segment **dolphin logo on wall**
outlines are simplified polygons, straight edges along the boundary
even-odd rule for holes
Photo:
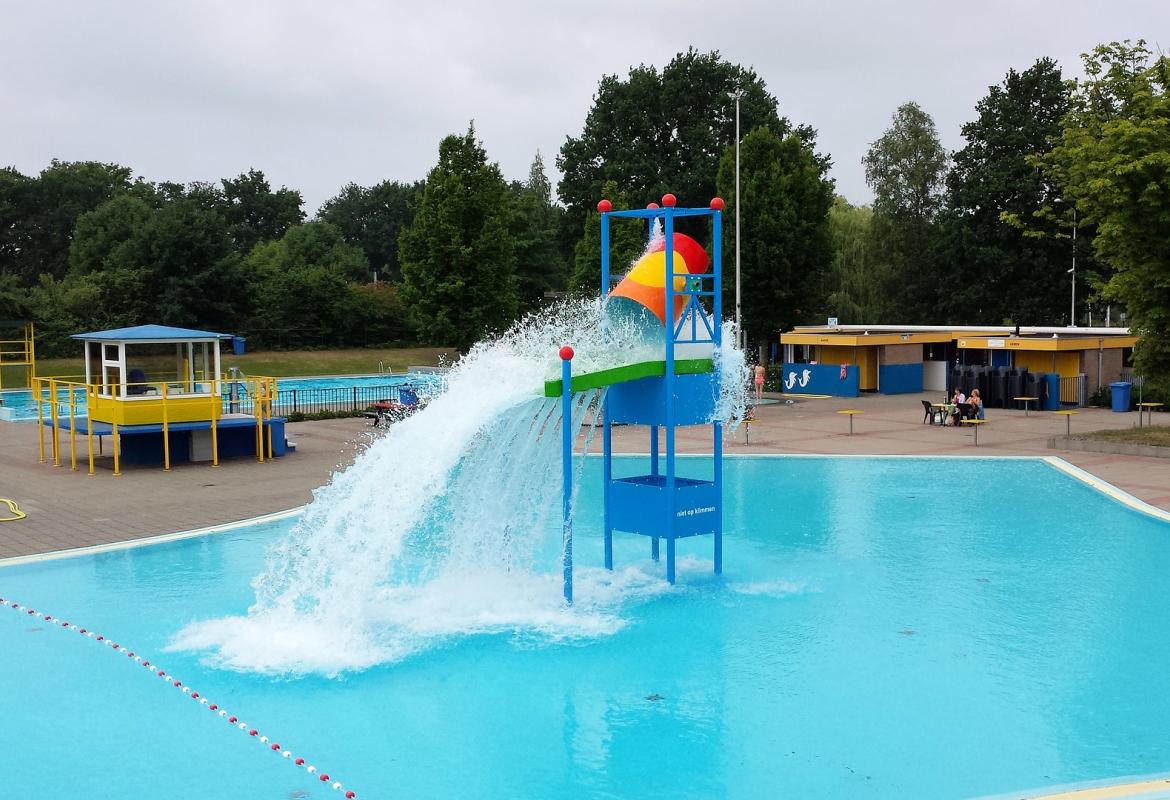
[[[786,389],[790,390],[796,386],[798,382],[796,370],[789,372],[784,384]],[[799,381],[799,385],[802,389],[807,386],[811,378],[811,369],[803,369]]]

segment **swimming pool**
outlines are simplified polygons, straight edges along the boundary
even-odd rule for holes
[[[342,404],[351,397],[344,394],[345,390],[353,392],[352,404],[367,400],[371,402],[381,396],[380,390],[409,383],[433,391],[441,387],[443,375],[421,372],[411,372],[390,375],[348,376],[331,376],[304,378],[278,378],[277,410],[288,412],[295,406],[297,410],[316,411]],[[28,421],[37,419],[36,405],[29,390],[12,390],[0,393],[0,420],[15,421]],[[75,401],[76,414],[85,414],[85,393],[77,389]],[[62,404],[60,413],[68,414],[68,391],[59,389],[58,395]],[[241,410],[250,411],[250,404],[246,399]]]
[[[262,568],[265,545],[291,526],[291,519],[166,544],[0,568],[0,595],[99,631],[133,648],[296,753],[309,753],[362,798],[420,797],[643,798],[963,798],[1166,770],[1170,755],[1164,725],[1170,714],[1170,645],[1162,633],[1170,608],[1170,524],[1125,506],[1037,459],[727,458],[725,575],[710,575],[709,540],[682,542],[680,584],[668,589],[639,536],[617,536],[615,576],[600,571],[599,464],[590,458],[582,484],[577,539],[579,604],[614,621],[610,628],[548,634],[539,625],[494,629],[489,619],[434,634],[428,646],[406,657],[336,678],[258,675],[207,666],[197,652],[165,652],[178,631],[192,620],[242,612],[254,600],[248,581]],[[28,615],[0,610],[0,703],[9,740],[3,779],[11,795],[49,798],[216,797],[304,798],[334,796],[325,785],[124,657]],[[556,529],[549,529],[547,593],[558,597]]]

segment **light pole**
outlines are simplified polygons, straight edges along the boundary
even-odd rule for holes
[[[1071,275],[1071,294],[1070,317],[1070,326],[1075,326],[1076,280],[1076,252],[1077,230],[1078,226],[1077,221],[1077,211],[1074,205],[1073,212],[1072,255],[1072,268],[1068,271]]]
[[[729,95],[735,100],[735,117],[736,121],[735,134],[736,139],[735,148],[735,317],[737,344],[742,351],[745,345],[741,315],[741,261],[740,256],[741,216],[740,171],[740,102],[744,94],[742,89],[737,89]]]

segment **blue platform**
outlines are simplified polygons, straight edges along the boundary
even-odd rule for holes
[[[163,428],[162,424],[118,425],[118,436],[121,444],[120,459],[127,464],[151,465],[164,464]],[[221,417],[216,424],[218,457],[222,460],[237,457],[256,457],[255,417]],[[194,459],[194,433],[211,431],[210,421],[168,423],[168,435],[171,464],[211,458]],[[285,434],[285,418],[274,417],[261,421],[265,431],[263,439],[266,447],[271,428],[272,456],[284,456],[288,449]],[[76,418],[76,434],[84,435],[91,433],[100,440],[113,434],[113,426],[109,423],[95,421],[91,423],[85,418]],[[60,430],[69,431],[71,427],[69,417],[59,417],[55,425]]]

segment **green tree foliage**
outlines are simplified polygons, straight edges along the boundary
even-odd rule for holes
[[[936,255],[938,240],[936,221],[942,204],[948,157],[941,144],[932,118],[915,103],[909,102],[896,109],[891,125],[878,140],[872,143],[864,159],[867,182],[874,193],[874,246],[881,263],[875,273],[888,276],[888,283],[878,289],[882,298],[882,319],[866,322],[939,321],[939,280],[959,280],[954,274],[940,276]]]
[[[417,198],[422,189],[422,181],[410,184],[391,181],[385,181],[370,187],[364,187],[351,183],[343,187],[341,191],[322,206],[317,218],[336,227],[347,242],[361,247],[372,269],[377,271],[380,279],[397,282],[401,276],[398,249],[398,242],[401,230],[412,222]]]
[[[233,179],[223,179],[223,202],[222,213],[229,225],[238,249],[241,253],[246,253],[260,241],[278,239],[292,226],[304,221],[303,200],[300,192],[283,187],[276,191],[272,190],[263,172],[253,169]]]
[[[187,198],[165,199],[155,194],[153,203],[129,193],[112,200],[78,219],[70,256],[70,271],[66,281],[84,278],[98,290],[99,301],[93,315],[94,322],[111,326],[140,324],[145,320],[187,327],[231,325],[244,307],[238,272],[239,258],[228,226],[221,215],[204,209]]]
[[[757,128],[744,137],[741,146],[742,239],[741,248],[742,324],[749,341],[762,346],[776,340],[777,333],[812,318],[824,309],[827,273],[832,257],[827,216],[834,200],[833,183],[827,176],[826,164],[798,134],[780,135],[766,128]],[[718,167],[718,193],[728,199],[728,220],[735,217],[735,146],[728,146]],[[724,270],[724,308],[734,309],[734,271]],[[734,254],[734,225],[725,225],[724,253]]]
[[[725,61],[718,52],[703,53],[691,49],[676,56],[660,73],[654,66],[641,65],[632,69],[624,80],[613,74],[602,77],[580,137],[568,137],[556,162],[564,175],[559,184],[559,196],[567,208],[566,225],[576,233],[601,196],[604,183],[613,180],[638,205],[653,201],[670,191],[685,205],[705,206],[715,194],[715,177],[724,148],[735,141],[735,102],[730,94],[738,89],[744,93],[740,102],[741,128],[744,133],[762,125],[784,137],[793,126],[777,113],[777,100],[767,91],[764,81],[753,70]],[[810,143],[815,133],[802,126],[797,132]]]
[[[311,222],[290,227],[281,239],[259,243],[246,258],[243,267],[252,288],[250,293],[254,300],[250,333],[269,346],[294,347],[347,344],[369,321],[371,307],[364,304],[354,285],[366,278],[368,263],[361,249],[344,241],[339,230],[325,222]]]
[[[883,266],[874,252],[873,210],[868,206],[854,206],[838,195],[828,215],[829,236],[832,255],[831,267],[827,280],[828,294],[826,303],[829,314],[849,323],[880,319],[885,312],[881,287],[889,285],[889,278],[878,273]]]
[[[992,86],[976,107],[978,117],[961,128],[967,145],[955,153],[953,167],[947,177],[947,209],[942,217],[946,261],[953,274],[940,291],[940,302],[947,320],[958,323],[996,323],[1006,320],[1029,325],[1052,324],[1068,317],[1068,276],[1071,246],[1059,224],[1035,215],[1058,201],[1061,191],[1051,176],[1029,164],[1029,157],[1048,151],[1061,129],[1061,121],[1069,107],[1069,90],[1055,61],[1044,57],[1022,73],[1010,70],[1001,85]],[[1012,219],[1029,221],[1029,231],[1009,223]],[[1081,237],[1091,232],[1082,227]]]
[[[488,332],[505,328],[514,318],[518,307],[514,246],[508,229],[512,212],[508,188],[497,165],[490,162],[475,135],[474,126],[470,126],[465,136],[448,135],[440,144],[438,164],[428,174],[414,220],[400,235],[401,293],[416,332],[423,343],[448,344],[464,350]]]
[[[583,232],[575,248],[574,267],[568,286],[570,293],[579,296],[595,296],[600,293],[601,277],[600,215],[594,209],[586,215]],[[611,282],[619,279],[645,250],[650,238],[645,224],[639,220],[611,219],[610,228],[610,264]],[[615,182],[609,181],[601,188],[601,197],[610,200],[615,210],[628,209],[632,207],[625,192],[620,191]]]
[[[18,276],[21,271],[18,261],[22,249],[20,240],[26,215],[30,212],[27,196],[33,184],[33,180],[11,167],[0,169],[0,275],[7,274],[13,276],[13,286],[20,283]]]
[[[519,307],[522,314],[531,311],[543,304],[545,292],[564,290],[568,275],[565,262],[558,245],[558,233],[562,211],[553,201],[550,182],[546,174],[541,154],[537,152],[532,163],[527,181],[512,186],[514,214],[512,228],[515,245],[516,267]]]
[[[1083,57],[1087,79],[1076,89],[1057,144],[1047,156],[1035,160],[1063,189],[1085,223],[1096,226],[1094,250],[1098,258],[1114,270],[1105,295],[1124,304],[1132,327],[1142,337],[1135,354],[1136,366],[1149,376],[1170,376],[1170,57],[1153,55],[1142,40],[1133,45],[1129,41],[1102,45]]]
[[[13,170],[6,170],[0,182],[0,269],[17,275],[25,286],[36,284],[39,275],[48,274],[56,278],[62,278],[67,270],[74,227],[79,217],[131,188],[131,169],[117,165],[94,162],[64,162],[55,160],[34,180],[25,179]]]

